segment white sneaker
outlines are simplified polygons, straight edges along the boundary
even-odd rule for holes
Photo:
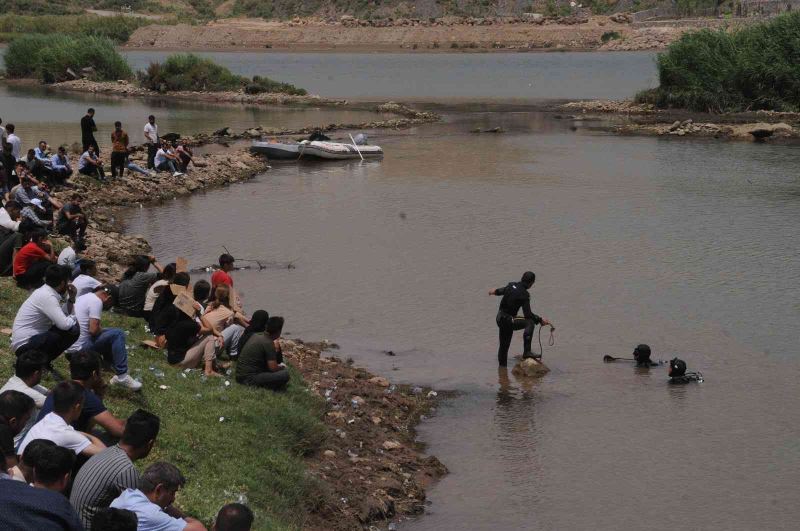
[[[157,172],[153,170],[150,170],[148,173],[150,177],[155,177],[157,176]]]
[[[136,391],[141,390],[142,384],[133,378],[128,374],[124,374],[124,375],[112,377],[110,381],[110,385],[118,385],[122,387],[125,387],[131,390]]]
[[[179,177],[184,175],[184,173],[179,172],[175,172],[174,174],[173,172],[173,177]]]

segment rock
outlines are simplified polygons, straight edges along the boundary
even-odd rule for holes
[[[355,395],[351,397],[351,403],[354,407],[358,407],[362,406],[365,402],[365,400],[361,397],[357,395]]]
[[[230,136],[230,127],[224,127],[213,132],[211,136]]]
[[[770,137],[777,133],[789,133],[792,131],[792,127],[785,123],[768,124],[766,123],[757,123],[746,132],[751,135],[756,139],[761,139]]]
[[[680,121],[676,121],[669,127],[668,131],[673,132],[671,131],[675,131],[681,126],[681,122]]]
[[[384,449],[388,451],[397,449],[402,447],[402,444],[397,441],[389,440],[385,441],[384,441],[382,445]]]
[[[544,15],[539,13],[523,13],[523,18],[527,21],[531,23],[540,25],[544,23],[545,19]]]
[[[330,450],[325,450],[323,453],[324,457],[328,458],[332,458],[336,457],[336,453],[334,451]]]
[[[393,517],[395,513],[394,500],[388,500],[384,501],[374,497],[369,497],[360,505],[358,517],[361,522],[366,523],[376,520],[382,520]]]
[[[526,358],[519,362],[512,370],[512,374],[518,377],[539,377],[549,372],[549,368],[541,362],[531,358]]]
[[[389,387],[390,383],[389,382],[386,378],[376,376],[369,379],[368,382],[382,387]]]
[[[260,138],[262,135],[262,131],[257,128],[250,128],[252,129],[245,130],[242,134],[251,138]]]

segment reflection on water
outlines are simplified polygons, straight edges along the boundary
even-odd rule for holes
[[[619,137],[597,134],[537,114],[449,115],[446,123],[402,132],[376,132],[372,139],[384,148],[386,158],[375,164],[281,165],[252,182],[171,203],[153,211],[145,209],[128,213],[130,230],[146,234],[160,257],[185,254],[194,263],[211,263],[224,245],[236,253],[280,261],[296,259],[297,270],[236,273],[246,306],[284,315],[291,336],[334,340],[358,362],[401,380],[461,391],[458,399],[443,404],[434,420],[423,423],[419,433],[452,472],[430,492],[430,515],[403,525],[412,530],[471,529],[792,529],[800,516],[795,494],[800,477],[799,433],[800,353],[797,348],[800,290],[798,151],[786,146]],[[529,386],[496,369],[496,301],[485,290],[515,279],[527,268],[538,273],[532,292],[534,311],[547,315],[558,327],[557,343],[543,354],[551,372]],[[652,345],[654,360],[679,356],[705,375],[705,384],[667,386],[666,367],[640,371],[627,364],[602,363],[603,354],[625,356],[642,341]],[[466,135],[474,127],[505,128],[504,135]],[[519,353],[521,338],[515,337],[511,354]]]

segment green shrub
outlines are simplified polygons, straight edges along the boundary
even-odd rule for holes
[[[707,30],[686,34],[657,57],[660,87],[637,95],[637,101],[653,103],[660,107],[679,107],[697,111],[724,112],[755,110],[800,111],[800,36],[800,13],[792,13],[777,17],[763,24],[746,27],[732,33]]]
[[[282,93],[298,95],[305,95],[306,91],[290,84],[277,82],[265,77],[254,76],[252,80],[245,77],[234,74],[224,67],[215,63],[209,59],[202,58],[193,54],[176,54],[168,57],[164,63],[151,63],[145,72],[139,72],[139,80],[145,88],[161,92],[178,91],[236,91],[242,89],[248,94],[271,93]]]
[[[132,71],[123,57],[116,51],[112,42],[108,38],[89,36],[79,37],[57,34],[44,35],[34,34],[14,39],[10,44],[4,57],[7,73],[10,78],[36,78],[47,83],[62,81],[72,78],[67,72],[68,68],[79,75],[82,68],[91,67],[94,71],[86,77],[100,81],[132,78]]]
[[[608,31],[604,33],[603,33],[601,37],[601,42],[606,43],[612,40],[617,40],[621,38],[621,35],[616,31]]]
[[[83,15],[77,16],[71,15],[59,16],[51,15],[35,16],[1,15],[0,20],[0,34],[15,36],[19,36],[37,33],[42,34],[58,33],[72,35],[85,35],[105,37],[110,39],[117,43],[124,43],[137,28],[150,24],[153,22],[142,18],[118,16],[104,17],[92,15]]]

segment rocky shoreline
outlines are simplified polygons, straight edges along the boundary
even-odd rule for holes
[[[626,100],[617,101],[601,100],[590,100],[565,103],[552,110],[574,113],[566,116],[556,114],[558,118],[580,121],[600,120],[610,122],[598,128],[618,134],[631,135],[711,138],[733,140],[793,142],[800,141],[800,113],[795,113],[764,111],[719,114],[697,113],[684,110],[659,109],[649,104],[641,104]]]

